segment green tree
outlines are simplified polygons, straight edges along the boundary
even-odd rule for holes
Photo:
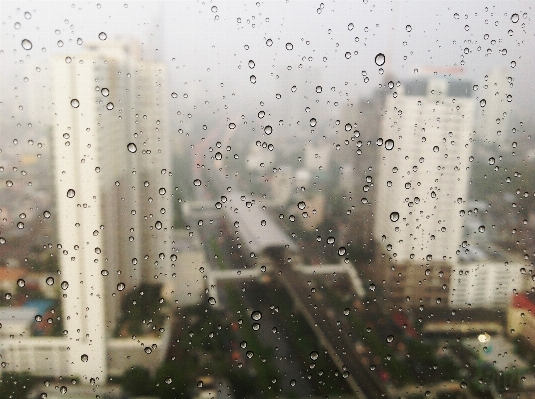
[[[140,366],[134,366],[123,374],[121,381],[122,389],[126,392],[130,394],[138,396],[149,395],[153,394],[153,387],[149,370],[147,368]]]

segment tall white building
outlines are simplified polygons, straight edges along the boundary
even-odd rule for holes
[[[481,107],[478,113],[476,129],[478,136],[485,139],[489,143],[495,143],[504,146],[510,147],[511,143],[509,142],[511,125],[510,121],[512,112],[512,83],[511,78],[507,76],[507,69],[503,68],[494,68],[485,76],[482,87],[478,90],[478,95],[480,100],[484,101],[484,107]]]
[[[392,89],[392,95],[387,97],[382,127],[383,147],[378,157],[378,171],[373,180],[378,191],[374,224],[374,237],[382,246],[381,252],[387,254],[395,263],[428,263],[432,260],[450,262],[456,260],[456,252],[462,241],[462,219],[459,213],[468,199],[468,193],[471,140],[473,129],[474,100],[471,96],[472,84],[455,79],[431,77],[403,83],[399,88]]]
[[[166,69],[162,63],[143,60],[134,40],[109,40],[87,45],[83,52],[68,57],[58,56],[50,64],[53,135],[54,180],[56,193],[56,211],[60,252],[61,317],[65,336],[56,338],[28,338],[0,342],[1,353],[10,370],[22,371],[29,370],[36,375],[58,375],[78,377],[87,384],[92,378],[104,383],[106,375],[119,373],[139,356],[146,356],[141,345],[129,338],[126,344],[114,339],[121,302],[128,291],[144,282],[168,284],[172,273],[171,239],[172,215],[170,158],[168,152]],[[147,361],[158,364],[155,357]]]

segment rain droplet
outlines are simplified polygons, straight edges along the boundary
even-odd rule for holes
[[[111,102],[109,102],[106,106],[106,107],[108,110],[112,110],[114,108],[114,104]]]
[[[29,13],[28,11],[24,13],[24,17],[28,20],[31,19],[32,16],[30,12]],[[518,18],[518,16],[516,13],[515,16],[516,14]]]
[[[41,322],[42,320],[43,319],[41,315],[36,315],[34,319],[35,319],[36,322]]]
[[[265,115],[265,111],[259,111],[258,114],[258,116],[261,120]]]
[[[87,354],[83,354],[82,356],[81,354],[81,361],[83,362],[87,362],[88,360],[88,356]]]
[[[394,338],[394,336],[393,335],[389,335],[388,337],[387,335],[386,341],[389,343],[393,342]]]
[[[300,201],[297,205],[300,210],[304,210],[306,206],[306,203],[304,201]]]
[[[271,47],[273,43],[272,39],[267,39],[266,41],[266,45],[269,47]]]
[[[31,41],[27,39],[23,39],[21,43],[23,49],[28,50],[32,49],[33,46]]]
[[[311,127],[315,127],[317,123],[317,122],[315,118],[311,118],[310,121],[310,125]]]
[[[385,149],[388,150],[392,150],[394,147],[394,141],[391,139],[387,139],[384,143]]]
[[[100,32],[98,36],[99,39],[102,40],[106,40],[107,38],[107,34],[104,32]]]
[[[345,255],[346,251],[345,247],[340,247],[338,250],[338,255],[341,256]]]
[[[25,281],[22,279],[18,279],[17,281],[17,285],[22,288],[23,287],[25,286]]]
[[[46,284],[50,286],[54,284],[54,278],[52,277],[48,277],[46,280]]]
[[[67,192],[67,197],[69,198],[73,198],[75,195],[75,190],[71,189],[70,188]]]
[[[353,30],[354,26],[354,25],[353,23],[349,23],[348,25],[348,29],[349,31]]]
[[[519,21],[519,14],[515,13],[513,14],[512,14],[511,18],[511,22],[516,23]]]
[[[146,354],[150,354],[152,351],[153,350],[149,347],[145,347],[144,351]]]
[[[60,286],[62,286],[60,287],[64,290],[67,290],[69,286],[69,283],[67,281],[63,281]]]
[[[486,103],[486,101],[487,100],[484,99],[480,100],[480,105],[481,107],[485,107]]]
[[[215,159],[217,160],[221,160],[222,158],[222,154],[221,152],[217,152],[215,155]]]
[[[236,125],[235,123],[231,123],[228,125],[229,129],[235,129]]]
[[[212,6],[211,9],[212,12],[215,13],[219,10],[218,9],[217,6]]]
[[[195,179],[193,182],[194,186],[200,186],[201,184],[201,180],[199,179]]]
[[[11,187],[13,186],[13,182],[11,180],[7,180],[6,183],[7,187]]]
[[[19,229],[23,229],[24,228],[24,224],[23,222],[19,222],[18,221],[17,226]]]
[[[411,32],[412,30],[412,26],[410,25],[406,25],[406,30],[407,32]]]
[[[488,161],[489,164],[491,165],[495,164],[495,159],[494,157],[490,157]]]
[[[208,299],[208,303],[211,305],[215,305],[216,303],[216,299],[213,297],[209,297]]]
[[[344,315],[347,316],[350,314],[350,310],[349,308],[345,308],[343,312]]]
[[[316,86],[316,93],[321,93],[322,91],[322,86]]]
[[[164,380],[166,384],[171,384],[172,382],[172,378],[170,377],[168,377]]]
[[[125,284],[121,282],[117,284],[117,290],[119,291],[123,291],[125,288]]]
[[[253,60],[249,60],[248,65],[250,69],[253,69],[255,66],[255,62]]]
[[[101,94],[105,97],[109,96],[109,89],[106,88],[102,88],[101,90]]]
[[[127,146],[128,151],[131,153],[135,153],[137,150],[137,146],[133,143],[129,143]]]
[[[287,50],[293,50],[293,44],[289,42],[285,44],[287,45],[285,46]]]
[[[398,212],[392,212],[390,215],[390,220],[393,222],[397,222],[399,220],[399,216],[400,216]]]
[[[385,64],[385,55],[382,53],[378,53],[375,57],[375,62],[377,66],[381,66]]]
[[[266,127],[265,125],[264,131],[266,135],[270,135],[271,134],[273,129],[272,130],[272,126],[268,125]]]
[[[479,226],[478,230],[480,233],[484,233],[485,231],[485,226],[483,225],[481,226]]]
[[[310,354],[310,358],[313,360],[317,360],[319,357],[319,355],[317,351],[312,351]]]
[[[260,320],[262,316],[261,312],[259,311],[253,311],[251,315],[251,318],[256,321]]]
[[[255,75],[251,75],[250,78],[250,82],[254,84],[256,83],[256,77]]]
[[[76,99],[72,99],[70,103],[73,108],[78,108],[80,104],[78,100]]]
[[[254,331],[258,331],[260,328],[260,324],[258,323],[253,323],[252,328]]]
[[[20,29],[21,25],[20,22],[15,22],[14,27],[16,29]]]
[[[60,391],[60,393],[65,394],[67,393],[67,387],[65,386],[61,386]]]

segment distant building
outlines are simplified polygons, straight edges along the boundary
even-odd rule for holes
[[[118,354],[122,348],[145,355],[142,347],[150,343],[130,340],[126,346],[112,339],[118,318],[122,299],[127,292],[144,281],[164,284],[171,276],[171,230],[173,208],[170,202],[171,192],[170,160],[168,152],[166,70],[164,64],[141,59],[139,47],[135,40],[122,39],[89,43],[83,52],[68,57],[60,56],[53,59],[50,66],[53,125],[52,139],[57,210],[55,214],[58,229],[60,276],[55,283],[61,286],[63,337],[42,339],[38,338],[23,339],[15,345],[5,341],[0,342],[3,358],[8,364],[6,370],[16,371],[30,369],[37,375],[67,375],[79,377],[83,383],[89,383],[92,378],[104,382],[109,372],[116,373],[131,365]],[[166,350],[156,337],[150,344],[158,341],[158,352],[151,361],[157,364]]]
[[[532,293],[528,294],[522,294],[514,295],[507,313],[507,331],[514,337],[523,337],[531,346],[535,347],[535,295]]]
[[[524,280],[520,271],[522,263],[518,261],[508,261],[497,252],[493,253],[479,249],[461,253],[459,261],[453,268],[449,286],[450,294],[450,304],[452,308],[472,308],[507,309],[510,304],[511,296],[515,289],[519,290],[523,288]]]
[[[469,161],[475,102],[471,95],[473,86],[468,82],[452,79],[429,77],[403,83],[386,99],[381,131],[381,150],[378,155],[377,175],[373,177],[376,193],[376,208],[374,218],[374,238],[378,245],[376,276],[385,281],[385,288],[388,297],[402,299],[409,298],[431,304],[437,302],[443,305],[448,303],[448,285],[452,265],[456,260],[456,253],[462,241],[462,231],[463,221],[459,213],[468,197]]]

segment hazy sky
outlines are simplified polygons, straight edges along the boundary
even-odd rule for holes
[[[535,60],[535,27],[532,22],[532,7],[530,1],[452,1],[399,2],[366,0],[362,1],[269,1],[253,2],[223,1],[170,2],[158,3],[122,1],[106,2],[1,2],[1,35],[2,101],[8,101],[14,85],[21,84],[26,66],[44,61],[54,53],[74,54],[83,48],[76,43],[79,37],[85,42],[98,40],[99,32],[105,32],[109,41],[119,34],[138,36],[143,43],[146,56],[153,57],[155,53],[169,65],[171,81],[169,91],[187,91],[180,86],[192,87],[200,79],[203,87],[214,87],[224,83],[223,95],[260,93],[275,84],[273,75],[285,71],[312,68],[320,71],[321,83],[339,96],[354,99],[375,89],[383,79],[374,60],[376,53],[386,54],[385,73],[392,73],[398,78],[417,76],[413,69],[418,68],[421,76],[424,66],[441,67],[463,67],[465,78],[480,82],[492,67],[503,66],[515,80],[515,106],[531,109],[535,74],[532,65]],[[24,39],[31,40],[32,50],[24,50],[21,44]],[[252,73],[257,78],[256,86],[249,83]],[[249,59],[255,62],[254,70],[248,67]],[[518,22],[513,22],[512,14],[519,14]],[[286,43],[291,43],[292,49],[288,51]],[[272,46],[267,45],[268,38],[272,40]],[[364,84],[364,74],[370,79]]]

